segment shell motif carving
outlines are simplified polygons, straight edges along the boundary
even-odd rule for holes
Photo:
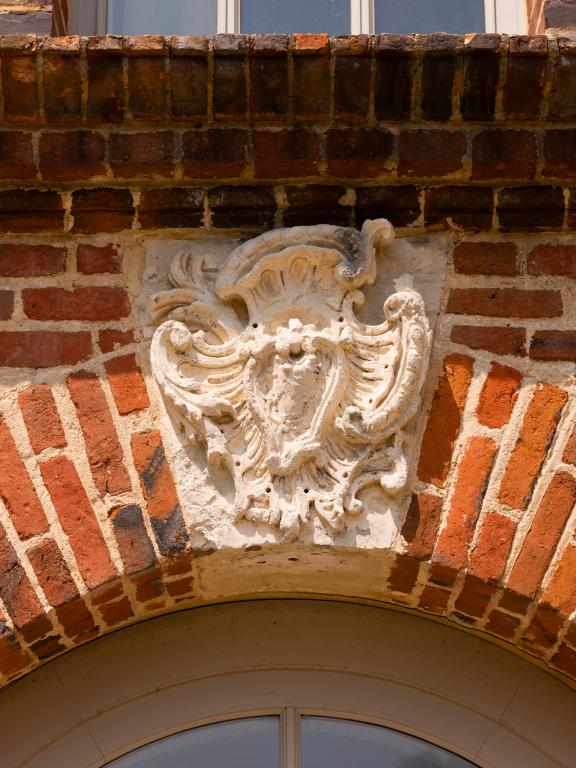
[[[228,513],[236,520],[245,519],[279,528],[286,540],[293,540],[315,515],[329,532],[339,531],[362,507],[357,495],[366,486],[376,482],[391,496],[398,494],[408,480],[403,431],[420,407],[420,393],[427,363],[430,334],[422,297],[410,287],[399,288],[383,303],[383,323],[369,326],[357,320],[355,309],[365,301],[362,289],[376,278],[375,246],[391,243],[395,232],[387,220],[366,221],[361,231],[327,225],[274,230],[241,245],[232,252],[216,279],[206,271],[202,260],[181,252],[171,264],[170,279],[175,288],[152,297],[151,312],[159,326],[154,335],[151,354],[154,374],[174,418],[182,425],[186,439],[204,447],[208,465],[230,473],[236,494]]]

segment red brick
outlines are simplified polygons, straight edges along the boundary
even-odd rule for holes
[[[183,136],[183,157],[182,162],[185,175],[190,178],[222,178],[240,176],[246,170],[248,162],[248,131],[241,129],[228,129],[193,130],[185,132]]]
[[[491,612],[489,619],[486,625],[486,630],[501,637],[508,639],[512,639],[520,624],[520,620],[515,617],[500,611],[496,610]]]
[[[49,636],[42,639],[32,645],[31,644],[31,649],[36,655],[40,661],[45,661],[64,652],[66,648],[60,641],[60,637]]]
[[[45,45],[42,71],[44,84],[44,111],[47,121],[53,123],[61,123],[80,122],[82,118],[82,100],[81,63],[78,48],[70,54],[61,55],[57,52],[47,50]]]
[[[244,120],[247,116],[247,95],[246,60],[245,56],[247,39],[242,36],[235,36],[236,41],[229,45],[230,36],[220,37],[215,39],[214,54],[213,107],[215,120]]]
[[[16,628],[24,628],[44,613],[38,598],[35,593],[14,549],[10,543],[3,528],[0,525],[0,596]]]
[[[450,598],[450,591],[445,590],[429,585],[424,588],[420,597],[419,606],[421,609],[435,613],[442,614],[446,612],[448,602]]]
[[[399,592],[405,594],[410,594],[413,590],[417,582],[421,561],[414,558],[401,555],[397,555],[393,568],[392,568],[388,582],[389,589],[394,592]]]
[[[256,178],[287,178],[318,175],[320,158],[320,138],[318,134],[311,131],[300,129],[293,130],[267,130],[253,131],[254,174]]]
[[[238,186],[220,186],[210,190],[208,194],[210,207],[212,212],[212,224],[218,228],[233,227],[273,227],[276,210],[276,202],[272,187]]]
[[[11,318],[14,310],[14,292],[7,290],[0,290],[0,320],[7,320]]]
[[[266,35],[255,39],[253,53],[250,59],[250,76],[251,82],[250,95],[252,119],[257,120],[275,120],[284,118],[288,111],[290,101],[289,92],[289,73],[287,49],[288,35]],[[276,44],[269,45],[272,37],[276,38]]]
[[[535,133],[524,130],[498,129],[490,129],[481,132],[474,137],[472,144],[472,179],[486,180],[498,178],[515,179],[533,179],[536,170],[537,154]]]
[[[500,601],[499,606],[505,610],[521,615],[527,615],[532,603],[531,598],[524,595],[521,595],[512,590],[504,589]]]
[[[564,617],[571,615],[576,607],[576,592],[575,588],[576,580],[576,547],[569,545],[565,549],[549,583],[542,597],[542,601],[561,613]]]
[[[299,49],[294,57],[294,74],[293,107],[296,120],[327,121],[329,117],[330,103],[330,60],[328,46],[324,46],[324,50],[316,52],[311,56],[306,53],[307,49]]]
[[[564,643],[561,643],[558,650],[551,660],[551,665],[573,677],[576,677],[576,651],[572,648]]]
[[[186,228],[197,228],[202,226],[204,217],[204,207],[205,193],[203,189],[196,187],[177,187],[175,188],[161,188],[144,190],[141,195],[138,213],[139,221],[143,229]]]
[[[90,639],[98,634],[95,627],[93,617],[84,600],[80,598],[75,598],[69,602],[61,605],[56,608],[56,614],[60,623],[63,627],[65,632],[70,638],[82,641]]]
[[[566,472],[558,472],[550,482],[536,513],[508,579],[508,588],[528,597],[534,597],[541,583],[562,533],[576,502],[576,479]]]
[[[457,480],[446,525],[441,532],[434,551],[434,558],[454,569],[459,570],[465,565],[468,552],[488,484],[497,448],[492,440],[481,437],[472,437],[468,443],[458,469]]]
[[[375,113],[378,120],[407,121],[411,113],[411,103],[413,79],[413,63],[414,43],[412,39],[397,35],[380,35],[375,39],[376,47]]]
[[[108,273],[117,274],[122,272],[122,258],[121,254],[116,246],[112,244],[101,246],[97,246],[86,244],[78,245],[76,258],[77,262],[77,271],[86,274],[97,274]]]
[[[522,376],[520,372],[512,368],[493,362],[480,396],[476,414],[479,422],[484,425],[491,428],[500,428],[507,424],[511,416],[522,380]]]
[[[105,367],[113,396],[120,416],[147,408],[150,404],[144,379],[134,354],[112,358],[105,363]]]
[[[4,179],[33,179],[36,175],[36,169],[34,163],[32,144],[32,134],[15,131],[0,131],[0,177]]]
[[[510,276],[518,275],[517,256],[517,244],[508,242],[464,242],[456,246],[453,256],[455,272],[465,274],[476,274]]]
[[[456,36],[438,33],[435,37],[435,45],[424,52],[422,67],[421,85],[422,89],[421,108],[422,117],[426,120],[449,120],[453,110],[452,98],[453,86],[456,69],[456,58],[454,54],[457,49],[459,40]]]
[[[30,654],[20,646],[15,636],[5,630],[0,633],[0,672],[9,677],[17,674],[32,664],[32,658]],[[0,628],[5,623],[0,620]]]
[[[41,473],[56,510],[60,522],[73,550],[79,570],[87,586],[92,589],[115,577],[116,571],[90,502],[74,466],[67,457],[55,457],[40,464]]]
[[[542,231],[562,228],[564,221],[565,207],[564,190],[559,186],[546,186],[532,185],[530,186],[518,186],[505,188],[498,191],[498,198],[497,211],[501,231]]]
[[[542,244],[533,249],[528,256],[527,268],[530,275],[555,275],[565,277],[576,278],[576,247],[569,245],[560,245]]]
[[[63,231],[64,223],[64,212],[62,199],[59,193],[53,190],[27,189],[11,189],[0,192],[0,230],[4,232],[27,233],[59,231]]]
[[[126,317],[130,314],[130,305],[126,291],[122,288],[108,287],[82,287],[71,290],[52,288],[24,289],[22,293],[24,310],[28,317],[38,320],[76,320],[99,321],[114,320]]]
[[[37,454],[49,448],[63,448],[67,444],[61,421],[51,389],[46,383],[33,386],[29,386],[19,393],[19,403],[33,451]]]
[[[128,58],[128,74],[129,84],[128,93],[130,114],[134,120],[165,120],[168,115],[168,86],[164,58],[160,56],[135,56]]]
[[[71,366],[83,361],[90,357],[92,352],[91,337],[90,333],[84,332],[55,332],[32,331],[28,332],[0,332],[0,366],[19,368],[49,368],[59,366]]]
[[[456,228],[459,230],[484,231],[492,229],[494,198],[493,189],[486,187],[478,187],[457,185],[438,187],[429,187],[425,193],[425,224],[436,229]]]
[[[115,351],[119,348],[133,343],[135,339],[134,330],[123,331],[119,329],[104,329],[99,332],[99,346],[102,353],[107,353]]]
[[[576,361],[576,332],[569,330],[564,331],[560,330],[551,330],[549,331],[536,331],[531,339],[529,353],[531,359],[546,361]]]
[[[89,123],[116,123],[123,122],[125,111],[122,48],[122,41],[116,41],[120,44],[117,49],[99,50],[100,42],[106,38],[94,38],[87,44],[88,94],[87,110]]]
[[[283,226],[308,226],[318,224],[332,224],[338,226],[349,226],[351,222],[352,209],[343,186],[314,184],[305,186],[291,186],[285,187],[286,201],[288,206],[283,212]]]
[[[134,434],[132,438],[132,451],[136,467],[139,474],[143,493],[147,503],[147,507],[160,552],[164,555],[173,554],[185,549],[188,542],[188,536],[170,469],[167,462],[160,434],[157,430]]]
[[[394,226],[408,226],[414,223],[421,215],[420,194],[418,187],[411,185],[396,186],[356,187],[356,223],[359,227],[366,219],[384,217],[390,220]]]
[[[526,356],[526,329],[492,326],[457,326],[452,327],[451,338],[452,342],[467,346],[472,349],[481,349],[499,355]]]
[[[494,116],[499,69],[499,61],[497,46],[501,43],[498,35],[488,35],[478,34],[466,41],[466,54],[464,58],[464,79],[460,104],[460,111],[464,120],[491,121]],[[495,46],[482,49],[478,47],[480,40],[492,40]]]
[[[78,590],[57,543],[50,537],[28,551],[28,556],[44,593],[49,603],[53,606],[58,606],[69,601],[78,596]]]
[[[427,427],[423,438],[418,470],[418,475],[421,480],[442,487],[447,477],[452,457],[453,448],[460,429],[460,424],[472,375],[473,359],[467,356],[455,354],[444,359],[444,372],[438,383],[431,407]]]
[[[136,505],[115,507],[111,512],[110,516],[119,550],[126,573],[131,574],[151,567],[157,559],[145,526],[141,508]]]
[[[488,317],[534,318],[555,317],[562,315],[563,308],[561,295],[559,291],[547,290],[528,290],[513,288],[477,288],[463,289],[453,288],[450,293],[447,309],[448,313],[463,315],[478,315]]]
[[[470,557],[469,573],[484,581],[499,582],[503,576],[512,544],[516,529],[514,521],[504,515],[492,511],[486,517],[482,525],[478,539]]]
[[[73,232],[78,233],[90,233],[115,232],[132,228],[135,212],[131,190],[125,189],[95,188],[97,189],[83,189],[72,192],[72,212],[74,219]]]
[[[402,535],[407,543],[406,553],[413,558],[428,559],[433,550],[440,522],[443,501],[441,497],[425,494],[414,494],[408,511],[406,520],[402,529]]]
[[[56,133],[42,133],[40,138],[39,153],[40,160],[39,164],[40,170],[44,179],[61,181],[68,180],[83,179],[94,176],[101,176],[106,173],[105,158],[105,141],[103,136],[99,133],[91,131],[76,131]]]
[[[471,575],[466,575],[461,591],[455,602],[455,611],[472,617],[479,618],[483,617],[486,612],[490,601],[496,590],[495,586],[487,583],[483,580]]]
[[[131,483],[123,461],[123,454],[102,387],[96,375],[85,371],[80,371],[69,376],[67,382],[85,440],[87,453],[95,485],[101,495],[123,493],[131,490]]]
[[[369,112],[372,71],[372,60],[370,46],[370,38],[366,35],[360,35],[343,38],[335,38],[334,47],[336,56],[335,67],[334,108],[336,119],[341,120],[364,122]]]
[[[7,56],[2,59],[2,76],[4,111],[6,122],[38,122],[39,116],[38,91],[36,57],[32,55],[24,55],[20,56]]]
[[[175,146],[173,131],[155,131],[153,132],[112,134],[110,141],[110,165],[116,177],[149,177],[153,178],[162,177],[166,178],[173,176],[175,164],[174,157]]]
[[[351,178],[374,177],[391,174],[393,166],[393,151],[394,141],[393,134],[387,129],[376,128],[370,129],[343,128],[330,130],[327,135],[327,145],[328,171],[331,176]]]
[[[542,173],[544,177],[551,177],[560,178],[564,180],[569,178],[573,179],[576,175],[576,161],[575,157],[576,149],[576,132],[572,129],[554,129],[545,131],[544,142],[544,167]]]
[[[205,119],[207,108],[207,96],[208,64],[207,59],[208,43],[207,38],[189,37],[187,38],[173,38],[170,65],[171,91],[171,111],[172,119],[176,121],[201,120]]]
[[[547,62],[547,41],[545,36],[535,37],[519,37],[510,37],[510,55],[508,62],[504,92],[504,111],[508,119],[529,119],[538,120],[540,115],[540,109]],[[529,40],[528,46],[535,44],[534,48],[538,47],[540,39],[544,41],[545,48],[541,51],[525,49],[523,45],[519,46],[518,41]]]
[[[576,425],[572,430],[569,438],[565,447],[562,459],[565,462],[576,466]]]
[[[0,245],[0,275],[10,277],[28,277],[56,274],[66,271],[66,249],[45,245],[38,245],[9,243]]]
[[[2,470],[0,474],[0,495],[9,513],[13,524],[21,539],[27,539],[48,530],[48,523],[38,496],[18,451],[16,443],[6,423],[0,418],[0,466]]]
[[[539,605],[528,626],[522,636],[520,644],[523,647],[529,649],[531,653],[535,653],[540,656],[545,655],[541,653],[541,649],[549,649],[556,644],[559,632],[563,623],[562,617],[555,611],[548,606],[543,605]]]
[[[543,462],[546,456],[567,397],[566,391],[551,385],[539,385],[535,390],[530,403],[526,411],[518,439],[508,462],[499,490],[499,501],[513,508],[524,510],[528,505]]]
[[[419,177],[443,177],[461,171],[466,150],[465,134],[461,131],[449,131],[441,129],[433,129],[423,130],[405,130],[399,136],[399,149],[398,172],[400,176]]]
[[[119,601],[105,605],[102,605],[99,609],[102,615],[104,622],[110,627],[125,622],[134,616],[128,597],[125,597]]]

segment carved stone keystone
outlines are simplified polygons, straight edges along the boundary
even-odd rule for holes
[[[296,227],[268,232],[235,248],[218,275],[206,268],[203,260],[182,252],[174,258],[169,275],[174,289],[155,295],[150,305],[154,319],[161,323],[153,337],[151,354],[154,374],[173,418],[181,425],[185,442],[202,450],[207,472],[227,473],[234,489],[220,512],[236,524],[243,519],[280,529],[284,540],[293,540],[315,520],[331,535],[345,528],[348,517],[358,515],[363,507],[358,495],[367,486],[378,484],[389,498],[403,490],[408,479],[405,429],[420,407],[420,393],[427,363],[430,334],[423,301],[407,277],[385,301],[381,325],[366,325],[358,320],[354,310],[364,302],[363,288],[376,278],[375,246],[386,246],[394,237],[394,229],[387,220],[366,221],[361,231],[333,226]]]

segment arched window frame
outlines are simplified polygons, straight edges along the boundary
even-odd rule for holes
[[[486,27],[487,32],[515,34],[525,34],[527,27],[527,17],[526,0],[484,0]],[[106,35],[107,29],[108,0],[70,0],[70,33]],[[375,29],[374,0],[350,0],[351,18],[350,34],[373,34]],[[240,5],[242,0],[217,0],[217,33],[240,33]]]

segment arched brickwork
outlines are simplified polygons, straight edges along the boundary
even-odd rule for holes
[[[571,41],[493,36],[408,38],[385,36],[331,41],[322,36],[200,39],[2,39],[0,239],[0,463],[0,682],[4,684],[55,655],[124,624],[185,606],[252,596],[322,594],[387,603],[433,614],[524,651],[561,675],[576,676],[574,506],[576,490],[573,363],[576,358],[574,211],[572,128],[576,59]],[[413,494],[395,544],[387,551],[326,554],[329,578],[303,550],[199,552],[182,513],[163,439],[163,407],[149,374],[148,345],[142,330],[143,243],[146,239],[248,237],[275,226],[322,223],[357,225],[376,215],[390,218],[400,237],[439,236],[450,250],[419,429],[422,449],[413,468]],[[257,560],[272,569],[259,579],[246,567]]]

